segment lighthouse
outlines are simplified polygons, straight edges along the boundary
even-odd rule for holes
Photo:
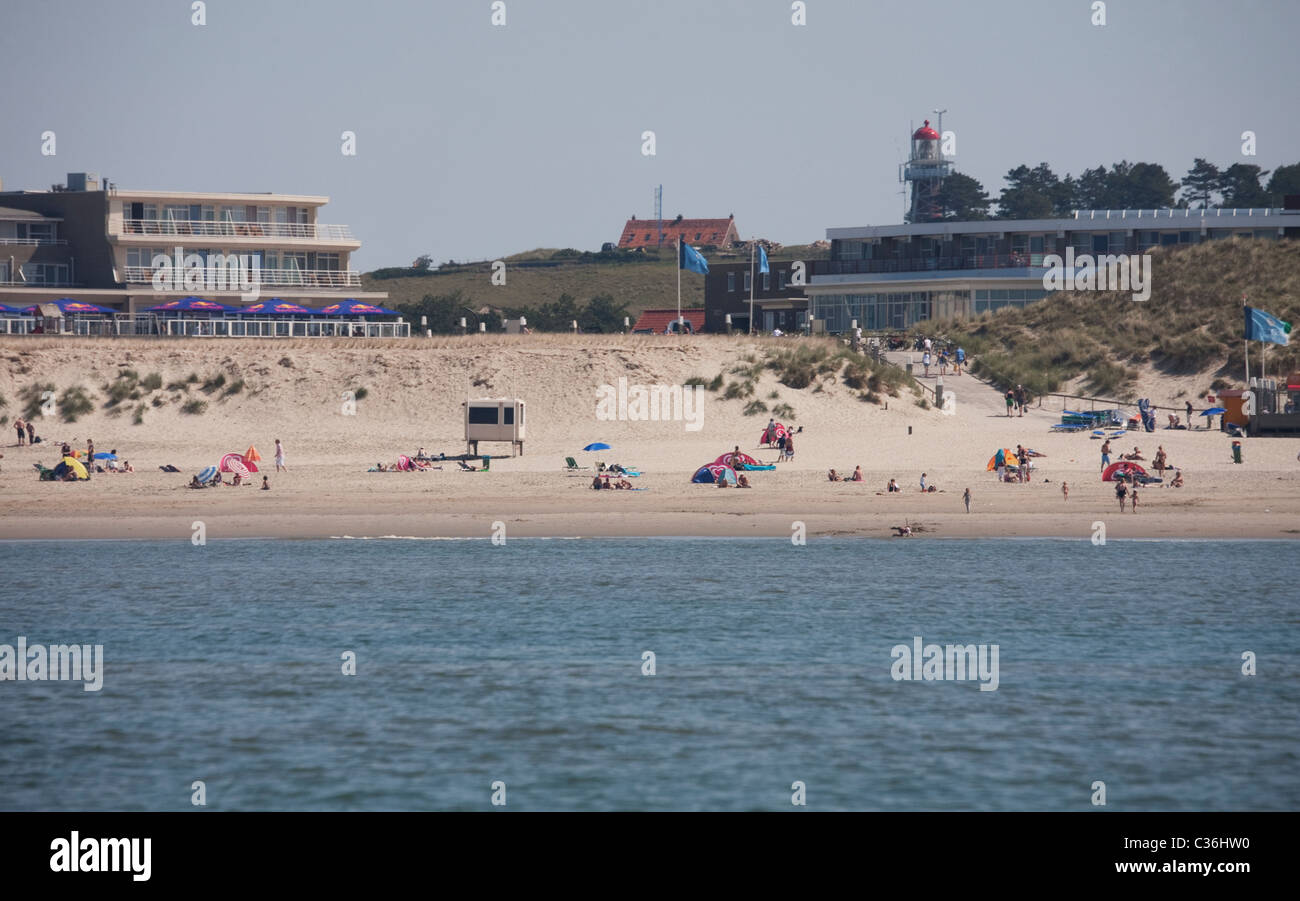
[[[941,219],[943,213],[940,201],[940,193],[944,179],[952,173],[952,160],[941,153],[941,134],[931,127],[928,118],[921,128],[916,129],[911,136],[911,151],[908,161],[902,168],[900,181],[911,185],[911,200],[907,218],[909,222],[925,222]]]

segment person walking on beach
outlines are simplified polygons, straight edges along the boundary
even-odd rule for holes
[[[927,491],[926,480],[926,476],[927,474],[923,472],[920,478],[920,489],[923,493]]]
[[[1104,471],[1106,467],[1110,464],[1110,442],[1108,438],[1103,444],[1101,451],[1101,469]]]
[[[93,439],[87,438],[87,446],[85,466],[88,478],[93,475],[95,470],[94,457],[95,456]]]
[[[1062,487],[1063,499],[1068,502],[1069,490],[1068,482],[1062,481]]]
[[[1132,512],[1136,515],[1139,497],[1136,483],[1131,493],[1131,504]]]
[[[1023,417],[1025,408],[1028,400],[1027,392],[1022,385],[1017,385],[1015,395],[1016,405],[1018,409],[1018,416]]]
[[[29,446],[34,445],[35,441],[35,427],[33,421],[26,421],[26,429]]]
[[[1005,402],[1008,419],[1012,416],[1012,412],[1015,401],[1014,391],[1009,388],[1005,395]]]
[[[25,434],[25,421],[20,417],[14,421],[14,427],[17,432],[17,443],[19,447],[23,446]]]
[[[285,464],[284,450],[280,439],[275,439],[275,453],[274,455],[276,472],[287,472],[287,467]]]
[[[962,374],[962,369],[966,361],[966,355],[963,347],[959,345],[956,351],[955,374],[959,376]]]
[[[968,486],[964,492],[962,499],[965,506],[965,510],[969,515],[971,502],[971,492]]]
[[[1123,481],[1117,481],[1115,491],[1117,499],[1119,503],[1121,513],[1125,511],[1127,488]]]

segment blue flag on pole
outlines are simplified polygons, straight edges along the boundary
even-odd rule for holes
[[[768,259],[764,248],[760,245],[757,250],[758,268],[758,273],[768,273],[769,271]]]
[[[1245,340],[1251,340],[1267,342],[1283,345],[1289,345],[1289,334],[1292,327],[1290,323],[1284,321],[1261,310],[1245,306]]]
[[[680,243],[679,262],[679,269],[684,269],[707,275],[709,270],[705,258],[697,251],[683,241]]]

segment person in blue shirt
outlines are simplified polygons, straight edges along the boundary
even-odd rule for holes
[[[966,357],[964,349],[960,345],[956,351],[956,364],[955,369],[957,375],[961,375],[961,371],[965,363]]]

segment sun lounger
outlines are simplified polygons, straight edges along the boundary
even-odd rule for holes
[[[565,457],[566,466],[566,470],[570,471],[574,471],[588,469],[588,467],[583,467],[578,465],[573,457]]]

